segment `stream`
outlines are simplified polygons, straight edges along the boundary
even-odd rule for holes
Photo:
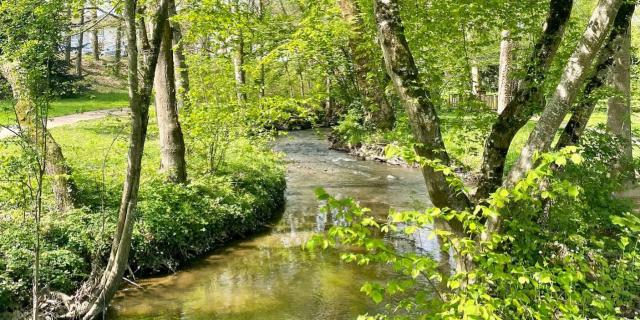
[[[415,170],[391,166],[371,161],[361,161],[344,153],[328,149],[326,131],[296,131],[278,139],[275,149],[284,153],[287,165],[286,205],[282,216],[268,231],[250,238],[235,242],[202,258],[175,274],[138,280],[139,287],[128,285],[117,293],[108,314],[110,319],[354,319],[360,314],[372,314],[382,310],[360,291],[363,282],[388,279],[397,276],[387,268],[370,266],[360,267],[342,262],[336,251],[310,252],[301,249],[301,245],[314,233],[328,230],[332,219],[321,213],[313,190],[322,186],[333,196],[357,198],[363,206],[371,208],[374,215],[384,217],[390,209],[420,209],[427,205],[426,188],[421,174]],[[429,252],[437,252],[436,240],[429,240],[425,231],[411,241],[404,239],[387,239],[401,249],[419,248]]]

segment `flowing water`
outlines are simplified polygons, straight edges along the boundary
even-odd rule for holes
[[[386,279],[396,276],[385,268],[359,267],[341,262],[337,252],[329,251],[311,253],[300,248],[312,233],[325,231],[331,223],[331,218],[321,214],[314,193],[315,188],[322,187],[335,196],[356,198],[376,215],[385,216],[390,209],[420,209],[427,204],[426,190],[422,176],[415,170],[390,166],[370,161],[360,161],[343,153],[328,149],[325,133],[308,130],[290,133],[287,137],[279,138],[275,148],[286,154],[287,168],[286,206],[282,217],[265,233],[236,243],[210,254],[183,270],[168,276],[139,280],[140,288],[131,285],[118,292],[109,313],[109,319],[351,319],[367,312],[374,313],[380,309],[360,292],[362,282]],[[423,233],[412,241],[396,239],[394,245],[411,249],[416,247],[435,253],[436,243]]]

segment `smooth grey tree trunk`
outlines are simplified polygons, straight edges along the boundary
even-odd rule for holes
[[[138,58],[136,20],[136,0],[124,0],[124,13],[127,32],[128,76],[132,127],[130,135],[130,144],[128,154],[128,163],[121,201],[118,220],[108,262],[106,268],[87,299],[86,303],[79,303],[67,316],[86,320],[95,319],[105,310],[118,287],[127,265],[136,213],[142,159],[146,138],[149,114],[149,108],[154,79],[155,69],[158,57],[164,23],[167,18],[168,0],[161,0],[155,13],[151,44],[146,61],[140,69],[138,65]],[[138,77],[142,74],[142,82]]]
[[[534,155],[538,152],[548,151],[553,140],[556,132],[573,103],[577,94],[585,79],[589,69],[597,53],[608,35],[618,10],[624,0],[600,0],[593,12],[592,16],[580,42],[566,65],[559,83],[554,93],[548,102],[535,128],[521,152],[517,162],[511,170],[506,183],[509,186],[513,185],[525,175],[534,166]]]
[[[165,23],[159,55],[155,73],[155,104],[159,134],[161,157],[160,171],[167,177],[170,182],[177,183],[182,183],[186,182],[187,177],[185,155],[185,147],[183,135],[178,117],[178,110],[174,66],[172,44],[172,30],[168,19]]]
[[[619,153],[619,160],[614,165],[613,171],[622,175],[632,181],[634,177],[632,146],[631,109],[631,83],[630,78],[631,72],[630,68],[631,62],[630,50],[631,44],[631,26],[629,22],[614,40],[617,50],[614,55],[611,75],[609,81],[611,87],[615,90],[616,95],[608,99],[607,129],[621,140],[622,144]],[[625,6],[632,6],[635,8],[634,4],[625,4]],[[631,20],[631,14],[627,20]]]
[[[541,87],[545,80],[550,66],[563,37],[565,28],[569,20],[573,5],[573,0],[552,0],[549,5],[549,9],[545,24],[541,35],[535,44],[523,77],[514,90],[513,96],[492,127],[490,132],[485,141],[481,171],[481,175],[475,197],[478,201],[485,199],[502,184],[505,163],[509,148],[516,134],[530,119],[542,101],[542,91]]]
[[[498,107],[497,111],[500,115],[506,107],[511,97],[511,81],[510,77],[512,54],[512,49],[513,43],[511,39],[510,32],[507,30],[503,30],[501,34],[502,38],[500,48],[500,59],[498,85]]]
[[[611,66],[613,65],[616,53],[622,48],[619,39],[627,34],[635,8],[635,4],[627,2],[622,5],[617,14],[613,27],[605,45],[601,49],[596,60],[595,67],[590,78],[586,83],[582,98],[575,108],[556,145],[556,149],[560,149],[567,146],[578,144],[597,103],[597,97],[591,96],[595,91],[603,86],[607,80],[607,76],[611,74]]]

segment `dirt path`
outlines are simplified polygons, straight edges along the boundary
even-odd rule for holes
[[[129,114],[127,109],[111,109],[109,110],[102,110],[92,111],[57,117],[49,119],[48,124],[49,129],[58,127],[77,123],[82,121],[95,120],[100,119],[106,117],[110,115],[121,116]],[[2,127],[0,130],[0,139],[4,139],[15,135],[14,132],[17,128],[16,127],[6,128]]]

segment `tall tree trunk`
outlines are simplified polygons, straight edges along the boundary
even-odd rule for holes
[[[591,77],[587,80],[581,101],[577,105],[570,119],[565,127],[557,144],[555,149],[559,149],[570,145],[574,145],[578,143],[595,108],[597,101],[597,97],[592,97],[592,93],[603,86],[608,77],[611,73],[611,67],[614,62],[614,57],[620,49],[624,49],[620,45],[620,38],[627,34],[631,21],[635,7],[635,3],[625,2],[618,11],[612,30],[605,44],[600,51],[593,71]]]
[[[418,155],[432,161],[438,161],[445,165],[449,165],[449,158],[441,134],[439,120],[434,106],[430,98],[431,94],[423,86],[420,80],[418,70],[404,34],[404,28],[400,18],[397,0],[375,0],[375,11],[379,40],[384,56],[387,73],[391,79],[409,118],[409,122],[416,142],[421,144],[414,149]],[[422,167],[422,172],[424,176],[432,203],[437,207],[448,207],[457,210],[467,209],[471,204],[465,194],[451,188],[442,172],[434,170],[430,165]],[[460,227],[456,226],[458,232],[462,231]]]
[[[480,74],[478,66],[476,61],[472,59],[471,66],[471,93],[475,96],[479,97],[481,92],[480,85]]]
[[[184,50],[184,45],[182,41],[182,28],[178,22],[172,22],[173,40],[173,55],[175,75],[177,95],[177,103],[178,109],[181,109],[186,103],[188,99],[188,94],[190,87],[189,73]],[[170,0],[169,7],[169,16],[172,17],[177,14],[177,8],[174,0]]]
[[[544,82],[551,63],[561,42],[565,28],[569,20],[574,0],[551,0],[549,10],[543,31],[535,45],[524,76],[515,90],[512,98],[493,125],[490,133],[485,140],[480,179],[475,197],[480,200],[485,199],[502,184],[505,161],[511,142],[520,129],[528,122],[542,99],[542,93],[541,86]]]
[[[161,155],[161,162],[160,171],[165,174],[170,182],[177,183],[182,183],[186,182],[187,175],[186,171],[185,150],[184,138],[178,118],[178,112],[176,92],[176,88],[172,44],[172,30],[168,19],[165,23],[159,55],[155,73],[155,104],[159,131]]]
[[[246,74],[244,68],[244,60],[245,56],[244,47],[244,36],[241,30],[237,36],[232,59],[233,60],[235,80],[236,84],[236,90],[237,98],[239,103],[243,103],[247,101],[247,96],[245,92],[244,93],[246,80],[245,78]]]
[[[509,174],[507,185],[513,185],[525,175],[533,167],[535,153],[548,151],[555,136],[556,131],[571,107],[579,89],[583,83],[588,70],[596,55],[608,35],[614,20],[623,0],[600,0],[593,13],[588,26],[578,46],[568,61],[556,90],[546,106],[535,128],[521,152],[517,162]]]
[[[362,97],[366,103],[367,113],[366,120],[379,129],[387,130],[392,129],[395,122],[395,116],[392,106],[389,102],[385,94],[385,87],[382,82],[370,76],[373,68],[371,66],[372,57],[366,46],[362,43],[363,35],[365,28],[358,5],[354,0],[339,0],[339,4],[343,17],[351,26],[352,30],[348,40],[349,48],[352,54],[355,72],[356,83]]]
[[[127,264],[131,244],[131,240],[136,213],[142,158],[147,131],[149,112],[149,107],[154,80],[155,69],[158,57],[164,23],[167,17],[168,0],[161,0],[154,16],[154,25],[150,49],[148,56],[140,71],[138,67],[138,58],[136,26],[136,0],[124,0],[124,7],[125,22],[127,31],[128,75],[132,128],[131,126],[130,143],[128,154],[128,165],[120,207],[118,220],[107,266],[99,280],[88,298],[88,303],[82,303],[70,312],[70,316],[87,320],[95,318],[105,310],[119,285]],[[140,83],[138,73],[143,74],[142,83]]]
[[[92,45],[93,57],[95,61],[99,61],[100,59],[100,46],[99,42],[97,20],[98,22],[98,14],[97,3],[94,3],[93,7],[91,11],[92,20],[91,23],[93,24],[92,33]]]
[[[65,63],[70,67],[71,61],[72,41],[71,36],[66,36],[64,40],[65,41],[64,52],[64,57]],[[70,24],[72,20],[72,14],[71,5],[67,3],[67,13],[66,11],[68,23],[69,22]]]
[[[115,44],[115,48],[114,59],[116,66],[118,74],[119,74],[121,60],[122,58],[122,23],[119,22],[116,29]]]
[[[635,3],[625,2],[622,9],[628,7],[630,12],[625,20],[627,24],[620,27],[620,31],[614,41],[616,49],[613,59],[610,81],[610,85],[616,92],[616,96],[609,98],[608,103],[608,107],[607,128],[611,133],[619,138],[622,142],[621,150],[619,150],[619,158],[613,169],[614,173],[619,173],[630,181],[634,180],[633,158],[632,151],[631,104],[631,93],[630,70],[631,58],[630,54],[631,38],[631,28],[630,21],[635,7]]]
[[[501,34],[500,58],[498,86],[498,108],[497,110],[498,114],[503,112],[511,98],[511,83],[510,70],[511,72],[512,49],[513,43],[510,36],[510,32],[508,30],[504,30]]]
[[[31,144],[40,149],[47,151],[46,158],[46,174],[51,177],[53,192],[57,209],[62,212],[72,209],[74,204],[73,196],[74,188],[71,178],[70,179],[71,170],[66,164],[61,148],[48,131],[46,131],[45,140],[38,136],[44,130],[44,125],[40,119],[35,119],[35,105],[30,90],[27,86],[23,73],[18,62],[5,61],[0,58],[0,73],[7,81],[11,87],[14,98],[16,101],[14,108],[18,124],[25,139]],[[43,144],[46,144],[46,148],[43,148]]]
[[[78,37],[77,53],[76,60],[76,72],[77,76],[81,77],[83,75],[82,68],[82,53],[84,46],[84,32],[82,31],[84,27],[85,19],[84,14],[85,16],[84,8],[80,8],[79,11],[80,19],[79,26],[81,31],[79,32]]]

